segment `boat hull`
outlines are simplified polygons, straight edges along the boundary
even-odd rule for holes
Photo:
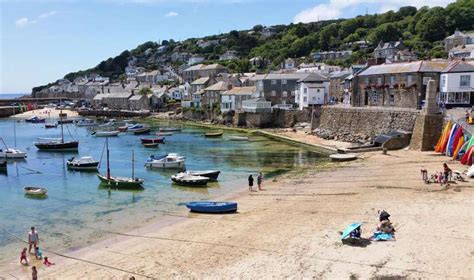
[[[165,143],[165,138],[156,138],[152,139],[146,138],[141,138],[141,140],[142,144],[146,144],[161,143]]]
[[[79,142],[77,141],[70,141],[72,142],[56,143],[36,143],[34,144],[39,150],[44,151],[77,151],[78,149]]]
[[[26,195],[42,196],[47,194],[47,190],[46,188],[34,187],[24,187],[24,191]]]
[[[208,138],[215,138],[220,137],[224,134],[222,133],[205,133],[204,136]]]
[[[188,171],[185,173],[191,175],[195,176],[199,176],[206,177],[212,180],[217,180],[220,173],[220,171],[217,171],[212,170],[208,171]]]
[[[224,202],[204,201],[199,201],[195,202],[190,202],[186,204],[186,207],[192,211],[192,212],[205,213],[215,213],[213,214],[222,213],[232,213],[237,211],[237,203],[235,202]]]
[[[143,182],[145,182],[141,179],[137,179],[133,180],[130,178],[122,178],[110,177],[110,179],[109,179],[105,176],[99,174],[97,175],[102,184],[106,185],[112,188],[136,189],[143,189]]]
[[[68,169],[72,170],[83,171],[97,171],[98,169],[99,162],[90,163],[82,164],[75,164],[68,161],[66,164]]]
[[[147,162],[146,165],[147,167],[154,168],[177,169],[181,169],[184,168],[185,164],[185,162],[183,161],[179,161],[177,162]]]
[[[139,129],[131,131],[134,135],[143,135],[148,134],[152,131],[150,130],[152,129],[146,128],[142,129]]]
[[[206,187],[209,179],[196,179],[190,180],[184,179],[180,179],[173,177],[171,177],[171,180],[175,183],[179,185],[186,186],[202,187]]]

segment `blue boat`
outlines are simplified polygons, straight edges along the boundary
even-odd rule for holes
[[[236,212],[237,210],[237,203],[235,202],[227,202],[207,201],[193,201],[195,202],[190,202],[186,204],[186,207],[190,209],[192,212],[207,213],[229,213]]]

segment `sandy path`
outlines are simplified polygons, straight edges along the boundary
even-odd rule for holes
[[[430,171],[439,170],[446,157],[425,153],[409,151],[397,151],[384,155],[377,153],[367,153],[362,160],[322,170],[294,172],[275,182],[265,182],[266,191],[242,194],[235,199],[239,202],[239,213],[231,215],[199,215],[186,212],[171,214],[159,224],[136,230],[131,236],[116,235],[116,237],[69,254],[96,264],[52,256],[58,264],[51,268],[40,267],[39,274],[43,279],[127,279],[134,274],[137,279],[189,277],[252,278],[288,277],[336,279],[365,279],[377,276],[393,276],[436,279],[457,278],[473,278],[474,235],[473,210],[473,182],[453,183],[447,188],[432,184],[426,185],[421,181],[420,168],[426,168]],[[361,247],[342,245],[337,232],[354,221],[364,221],[363,237],[369,237],[377,221],[379,209],[385,209],[390,213],[397,228],[397,241],[374,243]],[[12,271],[13,276],[24,278],[27,274],[21,271]],[[455,162],[448,162],[455,169],[464,169]]]

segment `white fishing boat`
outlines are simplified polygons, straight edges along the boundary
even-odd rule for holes
[[[119,136],[117,135],[121,132],[117,131],[96,131],[91,134],[95,136],[96,137],[112,137]]]
[[[67,160],[66,164],[69,169],[74,170],[93,171],[97,171],[98,169],[99,161],[95,160],[94,158],[89,156],[84,156],[86,157],[81,157],[80,159],[76,159],[73,157]]]
[[[40,187],[36,187],[28,186],[29,187],[24,187],[24,190],[25,194],[30,195],[35,195],[37,196],[46,195],[48,189]]]
[[[147,160],[145,164],[146,167],[153,168],[177,168],[181,169],[184,167],[185,163],[185,157],[181,156],[180,156],[176,153],[170,153],[168,154],[159,156],[151,155]]]
[[[233,141],[248,141],[249,139],[249,137],[243,136],[230,136],[229,135],[228,140]]]

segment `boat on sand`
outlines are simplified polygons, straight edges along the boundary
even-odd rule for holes
[[[190,202],[186,204],[186,207],[192,211],[192,212],[207,213],[215,213],[213,214],[222,213],[232,213],[237,211],[237,206],[238,206],[236,202],[230,202],[208,201],[193,201],[195,202]]]

